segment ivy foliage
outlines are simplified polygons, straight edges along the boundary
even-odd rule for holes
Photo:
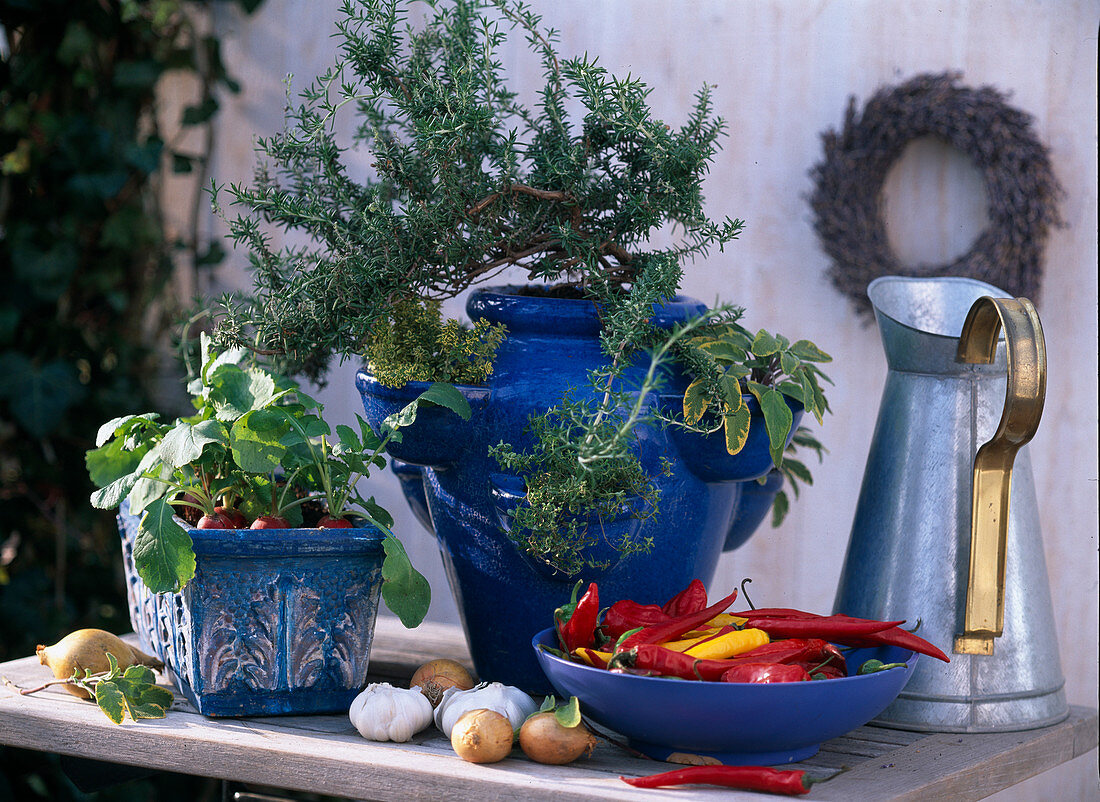
[[[86,503],[91,486],[78,467],[101,421],[124,412],[150,408],[164,376],[171,372],[153,346],[163,339],[175,313],[162,290],[176,264],[202,270],[216,262],[218,250],[186,234],[178,241],[167,233],[157,191],[168,171],[188,171],[197,183],[206,163],[202,149],[185,149],[165,137],[157,87],[166,74],[195,78],[198,92],[179,120],[187,131],[204,130],[217,113],[216,92],[238,89],[222,60],[219,37],[195,25],[214,5],[207,0],[98,0],[0,0],[0,271],[5,287],[0,302],[0,605],[0,662],[33,653],[35,645],[84,626],[124,632],[128,627],[115,517],[93,509]],[[2,747],[0,773],[17,799],[84,799],[57,768],[57,757]],[[157,799],[196,799],[198,783],[175,778],[157,788]],[[123,795],[133,799],[141,790],[130,784]],[[238,0],[237,5],[251,11],[256,0]]]

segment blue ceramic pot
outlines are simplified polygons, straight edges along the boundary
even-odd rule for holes
[[[568,601],[575,582],[597,580],[603,606],[625,597],[644,603],[662,603],[697,577],[709,584],[737,511],[744,482],[764,475],[771,466],[763,420],[754,399],[747,399],[754,411],[749,445],[734,459],[725,453],[722,435],[673,434],[661,427],[638,427],[638,455],[660,491],[660,512],[639,525],[638,537],[653,539],[652,550],[625,558],[605,571],[565,577],[547,565],[536,565],[507,537],[510,515],[523,486],[520,477],[506,477],[487,451],[502,440],[522,450],[532,443],[525,429],[530,415],[554,407],[568,389],[581,398],[592,397],[587,373],[607,361],[599,346],[600,318],[593,302],[516,295],[513,288],[492,288],[473,293],[466,306],[471,318],[506,324],[509,333],[498,352],[488,387],[459,387],[475,409],[468,423],[445,410],[434,425],[405,432],[394,467],[416,516],[435,532],[479,677],[518,686],[532,693],[553,692],[527,644],[534,634],[551,623],[554,609]],[[368,421],[373,427],[428,387],[426,383],[410,383],[398,391],[381,386],[368,372],[360,371],[356,378]],[[701,313],[705,305],[691,299],[679,298],[654,310],[654,323],[666,327]],[[672,374],[657,403],[680,406],[686,380]],[[640,522],[628,517],[605,524],[634,527]],[[662,458],[673,464],[668,476],[661,469]],[[639,380],[643,365],[632,366]]]
[[[240,716],[345,712],[366,682],[369,655],[381,585],[382,534],[376,529],[189,530],[196,557],[196,574],[180,593],[152,594],[135,572],[133,552],[139,521],[123,502],[119,516],[131,622],[144,650],[157,655],[167,666],[177,687],[204,716]]]

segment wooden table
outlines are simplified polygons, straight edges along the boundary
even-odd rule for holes
[[[371,800],[447,799],[452,800],[654,800],[761,799],[759,795],[708,787],[650,790],[631,789],[618,776],[651,774],[673,766],[637,757],[603,739],[591,757],[567,766],[545,766],[530,761],[518,749],[505,761],[490,765],[471,765],[456,757],[446,739],[432,727],[405,744],[366,742],[342,715],[211,720],[201,716],[179,695],[165,719],[115,726],[95,707],[55,687],[29,697],[20,695],[18,689],[37,686],[50,678],[48,670],[32,656],[0,665],[0,744],[240,782]],[[1083,754],[1097,746],[1097,711],[1075,707],[1067,721],[1049,728],[1016,733],[971,735],[915,733],[868,725],[824,744],[818,755],[797,765],[817,776],[827,776],[843,766],[850,770],[813,789],[808,800],[864,799],[875,800],[980,799]],[[458,628],[427,623],[411,634],[390,618],[379,618],[371,660],[372,679],[406,684],[415,666],[432,657],[451,656],[468,661],[468,654]]]

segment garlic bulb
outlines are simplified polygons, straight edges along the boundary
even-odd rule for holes
[[[466,712],[477,709],[488,709],[496,712],[508,719],[514,730],[518,729],[529,715],[537,711],[538,707],[533,699],[520,689],[496,682],[492,683],[482,683],[469,690],[450,688],[445,691],[435,711],[434,717],[436,725],[449,739],[455,722]]]
[[[414,734],[428,726],[432,721],[432,706],[418,689],[401,689],[382,682],[367,686],[353,701],[349,710],[349,718],[361,735],[368,740],[406,742]]]

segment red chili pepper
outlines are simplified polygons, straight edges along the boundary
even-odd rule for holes
[[[814,618],[822,617],[820,614],[812,613],[791,608],[756,608],[731,614],[737,617],[749,619],[764,617],[777,617]]]
[[[744,662],[725,671],[721,676],[721,682],[756,683],[775,683],[805,681],[810,681],[810,674],[799,664],[768,663],[756,662]]]
[[[747,662],[808,663],[812,665],[827,664],[837,666],[841,671],[846,673],[846,662],[844,656],[836,646],[820,638],[791,638],[769,642],[748,652],[736,656],[732,659]]]
[[[803,770],[778,770],[765,767],[751,766],[698,765],[685,767],[657,774],[635,778],[619,777],[625,782],[637,788],[652,788],[688,784],[709,784],[745,790],[752,790],[791,795],[807,794],[815,780]]]
[[[582,583],[578,582],[574,588],[570,603],[562,606],[555,611],[555,624],[561,645],[567,654],[580,647],[590,647],[594,645],[595,629],[599,612],[598,588],[595,582],[591,583],[586,592],[578,602],[576,595]]]
[[[699,611],[707,606],[707,593],[705,587],[700,579],[693,579],[686,588],[671,598],[661,609],[670,617],[676,617]]]
[[[679,636],[694,629],[724,611],[735,600],[738,591],[735,589],[731,594],[713,605],[701,610],[672,619],[666,622],[645,627],[640,631],[629,636],[616,646],[616,651],[622,651],[644,643],[659,643],[675,639]]]
[[[896,627],[871,633],[861,637],[852,639],[846,644],[855,647],[870,647],[884,645],[893,645],[933,657],[945,662],[950,662],[950,658],[941,650],[926,640],[906,630]]]
[[[628,650],[616,653],[609,663],[611,669],[624,668],[660,676],[671,676],[689,680],[718,681],[724,672],[741,663],[735,659],[702,659],[652,643],[643,643],[635,646]]]
[[[895,627],[904,621],[885,622],[841,616],[823,616],[814,618],[774,618],[762,617],[751,619],[747,625],[764,630],[773,639],[801,637],[815,637],[838,643],[849,644],[850,640]]]
[[[613,641],[618,639],[622,634],[630,630],[668,621],[671,617],[656,605],[642,605],[630,600],[621,600],[612,605],[605,614],[601,627],[605,637]]]
[[[950,662],[950,658],[939,648],[911,632],[895,627],[872,633],[860,638],[853,638],[845,641],[846,645],[857,647],[871,647],[883,645],[894,645],[938,659],[945,662]],[[760,617],[779,618],[823,618],[821,615],[790,608],[757,608],[753,610],[732,613],[736,616],[748,619],[751,625],[756,626],[753,622]]]

